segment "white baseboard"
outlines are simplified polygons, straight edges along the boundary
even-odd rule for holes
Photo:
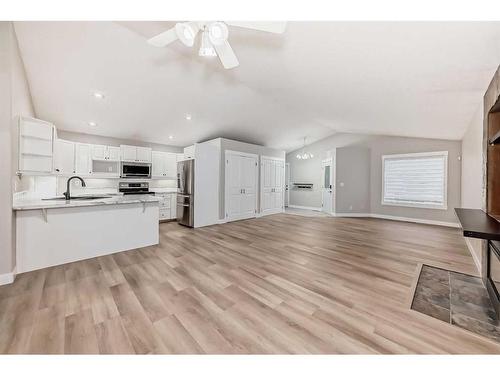
[[[300,206],[298,206],[300,205],[288,205],[289,208],[301,209],[317,211],[321,211],[321,208],[319,207]]]
[[[466,244],[476,266],[481,276],[482,268],[481,262],[477,257],[476,253],[473,248],[472,244],[470,243],[470,239],[466,237],[464,237]]]
[[[460,227],[459,223],[439,221],[414,218],[402,217],[387,215],[375,214],[371,214],[371,216],[370,217],[390,220],[399,221],[410,222],[422,224],[434,225],[458,228]]]
[[[371,217],[371,214],[367,213],[332,213],[331,215],[335,217]]]
[[[430,220],[414,218],[394,216],[390,215],[375,214],[365,213],[333,213],[332,216],[337,217],[366,217],[383,219],[397,221],[409,222],[423,224],[443,226],[450,227],[459,228],[460,226],[458,223]]]
[[[15,279],[16,275],[16,270],[14,267],[14,270],[12,272],[3,274],[0,274],[0,285],[4,285],[13,283]]]

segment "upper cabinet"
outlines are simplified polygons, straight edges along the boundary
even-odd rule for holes
[[[141,162],[150,163],[152,160],[152,152],[151,148],[131,146],[127,145],[120,145],[121,155],[121,160],[131,162]]]
[[[190,145],[192,146],[185,147],[184,150],[184,156],[183,154],[184,160],[193,159],[195,158],[195,145]]]
[[[120,161],[120,157],[121,151],[120,147],[107,146],[103,145],[92,145],[92,160],[113,161],[117,162]]]
[[[87,176],[92,174],[91,153],[91,145],[87,144],[77,143],[75,147],[75,166],[76,174],[83,176]]]
[[[177,171],[177,154],[173,153],[162,152],[156,151],[152,151],[152,177],[159,178],[175,178]]]
[[[53,168],[54,128],[53,124],[40,120],[21,116],[19,119],[19,151],[18,168],[20,173],[51,173]]]
[[[60,139],[56,139],[54,142],[54,173],[58,175],[65,176],[71,175],[76,172],[75,167],[75,143],[73,142]]]

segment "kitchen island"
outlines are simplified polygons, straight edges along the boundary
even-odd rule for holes
[[[102,198],[78,200],[19,200],[14,202],[13,209],[16,214],[16,253],[17,265],[16,274],[43,268],[142,247],[159,244],[159,198],[151,195],[119,195]]]

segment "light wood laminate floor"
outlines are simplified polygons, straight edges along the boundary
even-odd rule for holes
[[[477,271],[458,229],[431,226],[374,219],[314,217],[307,218],[295,215],[279,214],[266,217],[193,230],[171,223],[160,224],[160,245],[19,275],[14,284],[0,287],[0,352],[9,353],[500,353],[499,344],[409,309],[416,273],[422,263],[473,274]]]

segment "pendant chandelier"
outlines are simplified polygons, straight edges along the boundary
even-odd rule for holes
[[[308,152],[305,151],[306,143],[306,137],[304,137],[304,144],[302,150],[296,155],[297,159],[305,160],[310,159],[311,159],[315,156],[312,153]]]

